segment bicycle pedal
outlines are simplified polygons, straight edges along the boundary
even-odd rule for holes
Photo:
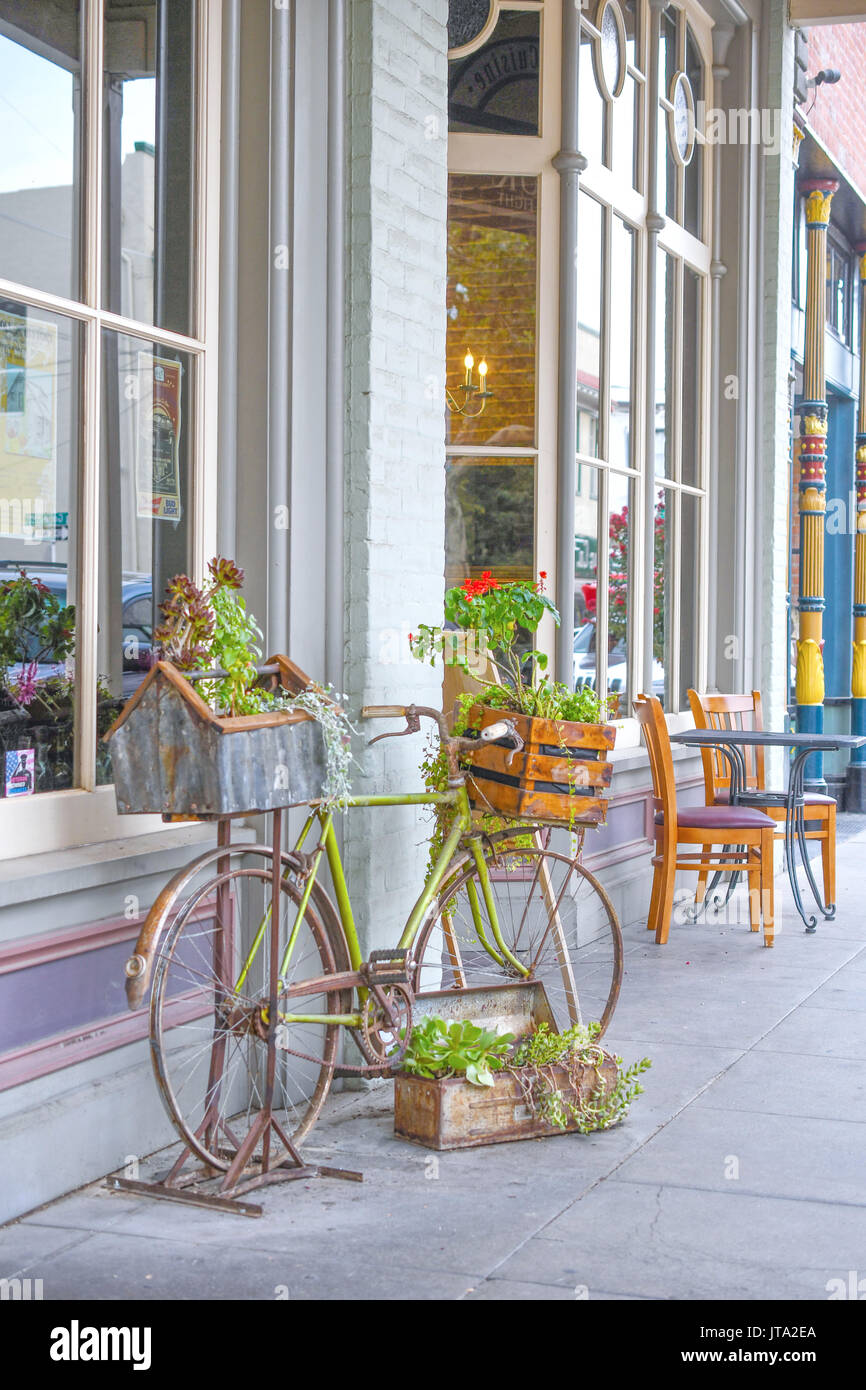
[[[361,967],[361,972],[369,980],[378,983],[408,983],[406,964],[407,948],[387,948],[370,951],[368,959]]]

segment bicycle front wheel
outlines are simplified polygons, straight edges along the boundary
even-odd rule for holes
[[[618,999],[623,967],[622,936],[616,912],[600,882],[578,860],[544,847],[539,830],[525,827],[519,830],[501,831],[485,840],[486,885],[470,856],[445,887],[420,930],[412,953],[414,990],[419,995],[442,990],[467,990],[526,979],[543,984],[558,1030],[596,1020],[605,1031]]]
[[[292,874],[281,880],[279,922],[272,922],[269,910],[271,868],[237,863],[245,851],[233,849],[224,872],[200,884],[180,904],[155,960],[151,1012],[151,1042],[154,1067],[162,1097],[177,1130],[189,1149],[214,1170],[226,1170],[266,1103],[271,941],[276,932],[280,956],[293,936],[290,962],[277,987],[279,1013],[298,1010],[297,1002],[283,998],[286,987],[334,973],[345,965],[341,944],[315,902],[309,902],[300,928],[295,926],[302,891]],[[310,1131],[326,1097],[338,1059],[341,1027],[313,1021],[281,1024],[276,1030],[277,1063],[273,1082],[272,1111],[280,1127],[294,1144]],[[346,1012],[351,1002],[350,990],[335,990],[302,996],[303,1013],[328,1017]],[[254,847],[259,858],[270,851]]]

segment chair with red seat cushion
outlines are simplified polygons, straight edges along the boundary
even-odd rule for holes
[[[745,695],[702,694],[690,689],[687,694],[697,729],[763,729],[761,696],[757,690]],[[810,792],[805,797],[806,838],[821,841],[825,904],[835,903],[836,824],[836,802],[832,797]],[[706,805],[729,805],[730,768],[724,756],[712,749],[702,749]],[[766,790],[764,770],[764,749],[744,747],[747,789],[751,791]],[[777,838],[784,838],[787,809],[783,806],[763,806],[763,810],[775,821]],[[706,892],[707,872],[699,874],[695,901],[700,904]]]
[[[751,930],[758,931],[763,917],[764,945],[770,948],[774,942],[773,818],[751,807],[715,805],[678,808],[670,740],[661,703],[657,698],[640,695],[633,707],[643,731],[649,755],[656,811],[654,821],[656,852],[652,860],[654,873],[647,927],[655,932],[658,945],[668,940],[676,871],[706,872],[711,869],[736,868],[748,877]],[[694,845],[695,851],[680,853],[680,845]]]

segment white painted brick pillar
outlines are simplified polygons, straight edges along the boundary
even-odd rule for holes
[[[346,550],[346,614],[345,685],[353,712],[367,703],[420,703],[441,707],[441,673],[411,659],[406,636],[422,621],[441,622],[444,566],[444,418],[447,159],[447,0],[350,0],[348,44],[349,117],[348,160]],[[394,942],[422,883],[427,856],[425,814],[410,807],[350,811],[344,825],[344,851],[352,901],[364,950]],[[352,778],[356,792],[420,790],[421,735],[382,743],[359,753],[365,770]],[[363,727],[367,738],[397,725],[381,722]]]

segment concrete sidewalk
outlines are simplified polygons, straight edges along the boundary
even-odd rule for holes
[[[668,946],[658,949],[641,924],[626,929],[626,974],[609,1042],[629,1061],[648,1054],[654,1061],[642,1095],[620,1129],[592,1136],[572,1135],[441,1155],[398,1141],[392,1136],[391,1087],[334,1097],[304,1151],[310,1159],[363,1170],[363,1186],[325,1179],[255,1193],[266,1214],[258,1221],[114,1194],[95,1184],[0,1230],[0,1276],[41,1278],[46,1299],[651,1299],[826,1299],[828,1281],[866,1278],[866,836],[862,818],[842,818],[838,854],[839,908],[836,920],[805,936],[783,879],[777,880],[783,911],[774,951],[766,951],[744,923],[673,925]],[[165,1169],[166,1153],[147,1167]]]

